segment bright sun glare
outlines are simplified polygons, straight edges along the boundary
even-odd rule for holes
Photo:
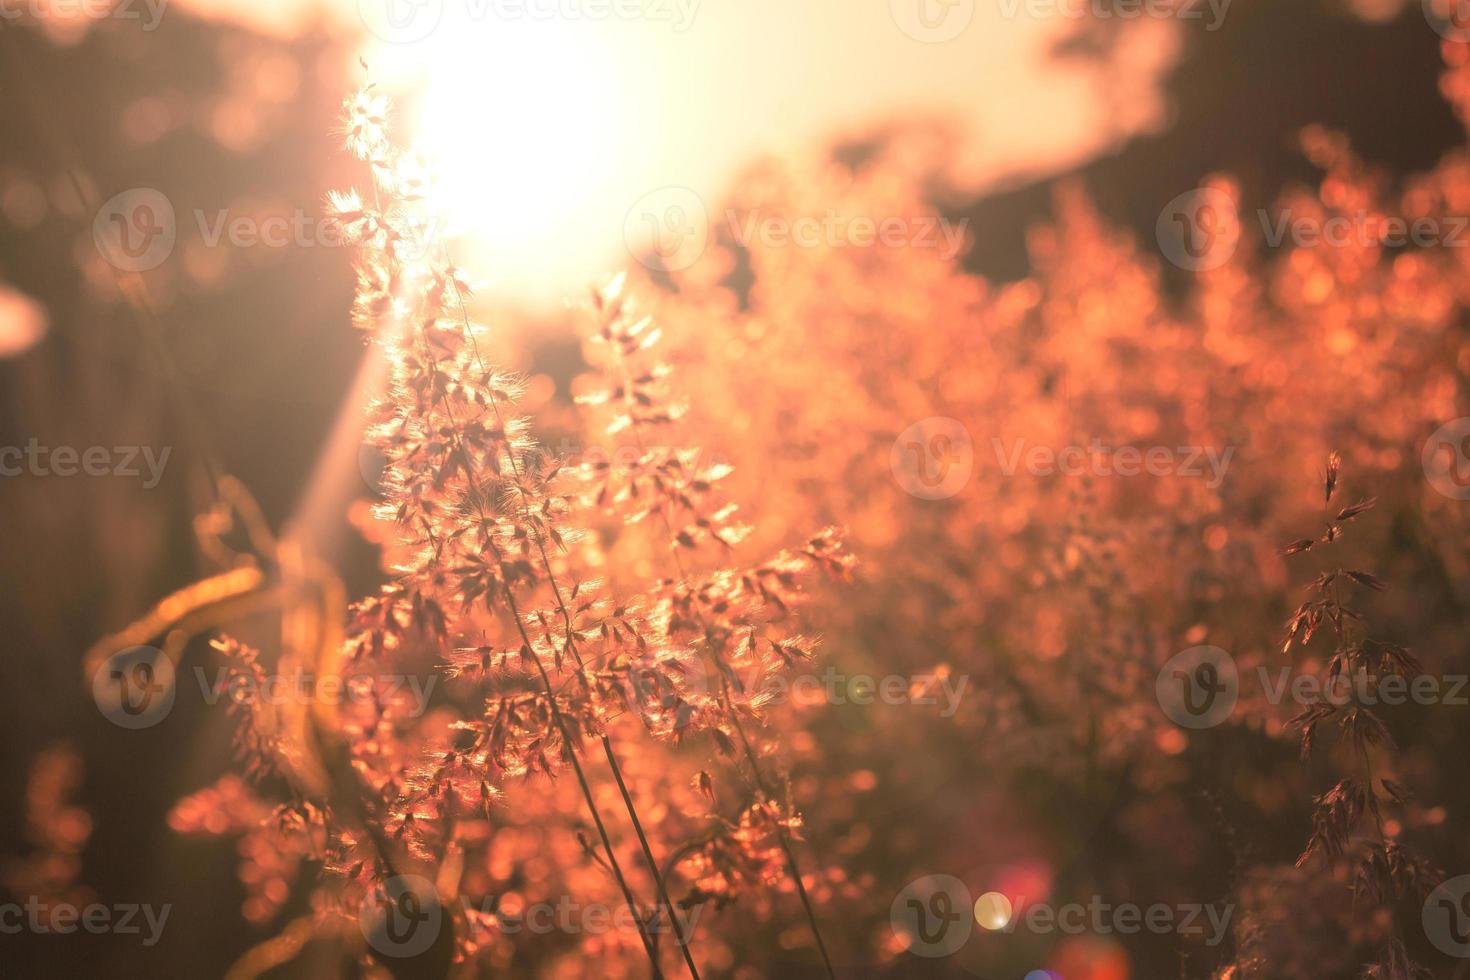
[[[420,106],[408,132],[440,176],[441,206],[458,260],[501,294],[536,305],[555,304],[634,260],[624,236],[648,201],[699,199],[711,229],[725,219],[713,209],[740,169],[764,154],[791,157],[817,152],[825,141],[873,126],[937,114],[961,122],[969,137],[936,165],[971,192],[1000,176],[1061,169],[1153,118],[1146,111],[1121,123],[1102,108],[1105,88],[1088,68],[1059,69],[1047,59],[1058,25],[1042,18],[1002,18],[988,5],[976,5],[972,28],[951,44],[921,44],[897,27],[886,3],[857,4],[849,0],[742,0],[738,3],[650,3],[649,10],[687,10],[689,20],[490,15],[496,6],[447,0],[336,0],[353,18],[384,3],[443,13],[409,41],[383,42],[394,22],[368,18],[366,61],[399,104]],[[1165,55],[1155,53],[1138,74],[1136,104],[1152,111],[1149,84]]]
[[[517,292],[541,295],[565,289],[567,269],[581,269],[587,279],[621,258],[605,253],[606,237],[589,229],[590,222],[602,222],[618,178],[613,164],[628,155],[620,150],[627,139],[618,64],[589,31],[559,22],[532,22],[504,25],[473,23],[438,32],[415,130],[418,149],[435,165],[440,193],[436,205],[445,217],[444,233],[456,242],[456,257],[490,280],[513,283]]]

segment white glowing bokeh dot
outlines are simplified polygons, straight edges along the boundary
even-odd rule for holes
[[[1010,922],[1013,910],[1012,904],[1006,896],[997,892],[987,892],[977,899],[974,906],[974,915],[977,923],[986,930],[995,931],[1005,928]]]

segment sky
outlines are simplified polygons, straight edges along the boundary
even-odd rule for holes
[[[977,194],[998,178],[1062,171],[1165,119],[1157,82],[1178,54],[1180,23],[1143,20],[1126,25],[1122,71],[1101,79],[1085,64],[1047,64],[1047,49],[1078,20],[1044,0],[305,0],[174,0],[176,6],[285,33],[322,16],[357,36],[374,78],[389,91],[423,93],[410,135],[440,174],[447,233],[456,239],[456,257],[490,282],[530,303],[557,302],[642,253],[660,217],[714,204],[737,172],[762,155],[811,155],[831,141],[897,121],[942,118],[962,137],[952,159],[936,162],[959,193]]]

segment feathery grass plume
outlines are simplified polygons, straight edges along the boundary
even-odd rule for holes
[[[728,900],[755,877],[741,871],[742,865],[762,867],[768,859],[767,833],[774,836],[802,905],[825,968],[832,975],[832,963],[791,843],[802,823],[790,800],[789,781],[782,776],[783,793],[777,793],[745,728],[760,723],[766,698],[761,681],[775,672],[811,661],[813,641],[791,629],[801,578],[814,569],[845,579],[854,564],[835,528],[823,529],[800,547],[747,567],[717,568],[701,576],[691,574],[687,559],[712,543],[721,559],[728,557],[750,530],[734,519],[738,506],[719,500],[718,483],[732,471],[727,464],[705,462],[700,448],[661,445],[687,407],[670,397],[670,368],[656,351],[661,334],[650,317],[639,315],[621,274],[592,294],[591,312],[596,324],[587,351],[598,372],[577,400],[603,410],[602,433],[611,438],[626,433],[633,453],[611,452],[583,464],[578,473],[592,502],[636,525],[656,515],[658,525],[649,536],[668,550],[676,577],[661,581],[654,616],[664,646],[698,652],[704,677],[713,679],[697,699],[685,699],[669,675],[658,676],[640,705],[654,728],[680,741],[692,730],[707,731],[721,755],[743,755],[755,797],[734,823],[689,855],[719,872],[718,891],[712,891],[707,872],[695,871],[693,896]],[[701,788],[714,801],[709,774],[700,772]]]
[[[1334,724],[1351,750],[1357,768],[1315,799],[1310,838],[1296,865],[1305,869],[1315,856],[1324,859],[1330,871],[1348,864],[1356,912],[1390,916],[1393,929],[1380,939],[1377,960],[1366,967],[1364,976],[1384,980],[1410,980],[1428,973],[1412,962],[1405,944],[1406,926],[1400,919],[1401,899],[1421,902],[1441,876],[1398,837],[1399,821],[1388,822],[1385,811],[1406,804],[1405,789],[1392,778],[1394,743],[1387,726],[1372,706],[1382,703],[1377,693],[1385,676],[1410,681],[1421,674],[1420,664],[1406,649],[1370,637],[1366,615],[1354,603],[1356,589],[1384,592],[1389,586],[1370,572],[1336,566],[1321,571],[1307,588],[1314,596],[1298,606],[1287,623],[1283,653],[1304,649],[1324,623],[1329,629],[1334,645],[1321,676],[1324,692],[1351,692],[1345,697],[1328,696],[1304,708],[1290,723],[1300,731],[1303,758],[1318,748],[1319,730]],[[1328,517],[1321,537],[1302,541],[1339,543],[1347,524],[1373,508],[1377,500],[1369,498],[1331,512],[1341,470],[1341,456],[1333,451],[1326,467],[1324,499]],[[1288,556],[1306,552],[1298,543],[1285,549]]]
[[[394,149],[382,132],[387,109],[376,95],[362,94],[348,103],[348,147],[373,170],[372,208],[356,193],[333,198],[339,219],[362,247],[356,317],[385,352],[390,374],[389,393],[374,407],[372,435],[386,460],[379,517],[394,523],[396,582],[387,598],[408,611],[407,627],[443,643],[479,636],[472,650],[484,668],[499,664],[507,684],[486,692],[478,716],[459,720],[454,745],[403,780],[393,810],[394,834],[427,860],[453,846],[456,809],[485,805],[486,789],[503,775],[572,769],[601,843],[605,863],[636,920],[654,974],[662,973],[651,924],[630,886],[581,759],[584,738],[598,739],[665,909],[671,908],[658,867],[606,730],[615,710],[606,679],[588,671],[631,627],[622,609],[597,601],[595,583],[579,581],[566,590],[548,549],[561,553],[578,532],[569,519],[569,500],[554,493],[525,419],[516,416],[520,380],[487,367],[465,305],[467,285],[432,238],[436,225],[421,214],[426,181],[418,162]],[[682,927],[671,913],[678,947],[691,977],[699,976]],[[449,673],[461,678],[467,665],[464,646],[447,657]]]
[[[847,244],[809,248],[715,232],[702,259],[687,270],[645,277],[636,290],[674,377],[631,371],[632,408],[604,381],[597,410],[645,411],[635,394],[673,379],[699,401],[677,421],[689,444],[725,447],[739,465],[719,479],[729,500],[761,501],[741,549],[778,549],[789,530],[841,521],[865,571],[844,603],[823,607],[822,634],[848,664],[913,675],[949,669],[978,679],[950,719],[920,710],[766,712],[813,818],[806,830],[818,852],[845,855],[839,880],[818,880],[812,890],[837,921],[872,921],[869,952],[880,961],[906,955],[883,923],[893,892],[865,888],[975,863],[973,836],[913,832],[912,801],[1001,800],[1018,856],[1062,878],[1126,883],[1149,900],[1187,882],[1196,898],[1234,888],[1236,867],[1274,860],[1246,828],[1311,817],[1309,801],[1286,798],[1298,748],[1255,685],[1243,684],[1234,716],[1206,734],[1183,731],[1160,712],[1153,691],[1160,666],[1187,645],[1217,644],[1251,671],[1282,644],[1284,568],[1276,553],[1296,536],[1299,476],[1264,460],[1319,458],[1334,444],[1381,501],[1370,511],[1336,463],[1329,512],[1334,536],[1383,515],[1395,532],[1392,569],[1380,559],[1347,561],[1341,588],[1374,597],[1375,621],[1428,634],[1414,646],[1453,649],[1470,571],[1463,549],[1470,511],[1428,487],[1418,456],[1426,435],[1465,412],[1463,307],[1470,280],[1463,247],[1389,247],[1371,240],[1262,249],[1247,236],[1225,266],[1181,284],[1150,242],[1108,225],[1076,183],[1059,186],[1053,218],[1028,230],[1024,278],[994,284],[938,249]],[[931,173],[899,144],[876,142],[857,161],[830,154],[753,166],[710,211],[792,221],[815,214],[934,217]],[[1299,142],[1321,179],[1274,202],[1250,202],[1226,176],[1207,180],[1247,209],[1265,205],[1304,223],[1395,216],[1460,228],[1470,192],[1464,148],[1396,187],[1355,157],[1344,136],[1309,126]],[[892,449],[906,428],[930,419],[954,420],[971,436],[969,482],[939,502],[913,498]],[[1449,708],[1392,734],[1408,748],[1394,781],[1417,785],[1455,743]],[[1105,447],[1163,448],[1176,467],[1164,476],[1094,468],[1093,440]],[[1444,863],[1455,853],[1440,829],[1454,808],[1395,807],[1397,824]],[[666,557],[617,526],[603,531],[609,577]],[[1196,808],[1206,789],[1230,800],[1228,860],[1188,830],[1208,818]],[[1084,474],[1028,472],[1027,453],[1080,448]],[[1449,44],[1455,102],[1470,105],[1465,44]],[[1136,857],[1158,853],[1159,839],[1177,842],[1177,864],[1140,874]],[[588,491],[613,499],[631,483],[617,472]],[[624,500],[630,514],[651,507],[646,478]],[[1295,554],[1333,552],[1317,533],[1297,541]],[[715,540],[676,552],[688,562],[723,550]],[[1322,877],[1317,858],[1282,888]],[[1388,553],[1375,530],[1348,540]],[[1268,962],[1253,976],[1291,975]],[[649,436],[656,460],[676,455]],[[1398,588],[1379,594],[1372,583],[1392,578]]]
[[[808,248],[719,234],[696,266],[598,293],[589,409],[623,450],[575,465],[554,459],[531,439],[519,379],[483,361],[488,332],[465,316],[466,280],[434,239],[424,167],[391,147],[388,104],[370,90],[352,102],[343,135],[373,170],[372,186],[329,196],[328,207],[363,249],[353,319],[388,356],[393,384],[373,409],[372,440],[390,460],[372,534],[392,581],[349,607],[330,575],[266,534],[233,552],[230,531],[261,523],[230,485],[197,531],[217,575],[175,594],[114,639],[140,643],[228,624],[221,679],[255,684],[283,658],[371,676],[433,672],[434,696],[421,706],[384,683],[327,716],[248,702],[232,708],[246,780],[230,775],[180,801],[169,820],[181,832],[238,836],[246,919],[275,935],[242,959],[236,975],[256,975],[330,942],[369,975],[405,971],[369,953],[354,918],[396,873],[430,877],[453,947],[429,974],[639,975],[674,967],[676,943],[716,970],[760,970],[753,950],[810,948],[786,893],[802,894],[822,945],[901,974],[905,947],[886,920],[896,889],[917,875],[993,864],[1040,890],[1086,889],[1141,905],[1234,892],[1233,948],[1138,936],[1088,945],[1135,975],[1319,980],[1412,974],[1409,906],[1435,863],[1463,862],[1448,806],[1417,805],[1458,745],[1453,712],[1397,712],[1357,703],[1312,708],[1296,722],[1322,783],[1313,800],[1288,788],[1302,765],[1272,704],[1243,684],[1234,714],[1209,731],[1184,731],[1158,709],[1158,668],[1185,645],[1219,644],[1247,671],[1288,653],[1324,676],[1415,676],[1414,657],[1371,636],[1366,622],[1423,650],[1454,649],[1467,600],[1469,509],[1425,481],[1423,437],[1464,412],[1466,250],[1385,246],[1370,239],[1261,253],[1251,241],[1180,294],[1166,287],[1153,247],[1109,226],[1076,184],[1058,189],[1054,219],[1030,229],[1024,278],[989,284],[942,250],[877,242]],[[936,219],[920,157],[880,142],[837,160],[761,164],[734,187],[732,206],[783,220],[820,213]],[[1394,191],[1329,130],[1308,128],[1301,148],[1324,171],[1319,186],[1288,191],[1279,206],[1305,221],[1388,215],[1451,221],[1470,205],[1470,163],[1462,149]],[[807,669],[818,633],[846,667],[907,676],[911,703],[819,710],[799,699],[777,708],[766,680]],[[898,434],[934,418],[957,423],[971,435],[969,482],[943,501],[912,495]],[[629,904],[638,924],[609,934],[512,934],[497,926],[548,894]],[[1315,458],[1339,445],[1310,493],[1326,505],[1326,528],[1299,538],[1297,471],[1270,461]],[[823,605],[820,569],[842,573],[848,561],[836,535],[798,536],[840,520],[863,568],[842,601]],[[1167,450],[1176,472],[1122,475],[1104,446]],[[1071,448],[1087,473],[1029,473],[1027,452]],[[1445,95],[1470,106],[1470,57],[1449,44]],[[1303,602],[1283,600],[1290,567],[1320,560]],[[291,620],[281,644],[236,620],[265,611]],[[975,682],[942,713],[918,697],[953,679]],[[1311,823],[1304,861],[1272,834],[1270,828]],[[1009,943],[985,972],[1020,975]],[[694,936],[693,911],[724,908]]]

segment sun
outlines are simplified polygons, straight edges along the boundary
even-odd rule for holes
[[[422,93],[410,123],[415,149],[436,173],[434,208],[441,216],[441,231],[453,244],[456,260],[474,269],[476,277],[507,284],[517,296],[554,301],[626,260],[609,244],[608,227],[621,229],[622,213],[617,209],[618,161],[627,159],[632,121],[619,63],[592,25],[563,21],[472,19],[461,10],[462,20],[449,22],[414,47],[407,82]],[[388,46],[382,55],[389,63],[402,55]]]

